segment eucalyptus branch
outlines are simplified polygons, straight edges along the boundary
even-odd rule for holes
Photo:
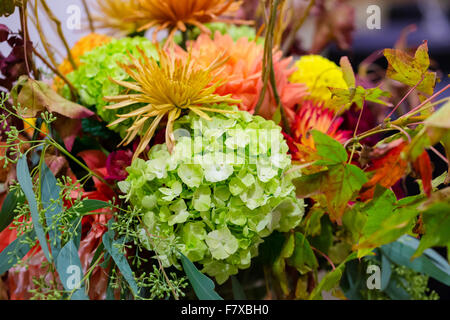
[[[162,264],[157,254],[156,256],[159,267],[167,283],[167,284],[170,288],[175,299],[175,300],[179,300],[179,297],[175,289],[172,285],[171,281],[168,277]],[[147,228],[140,218],[138,217],[139,220],[144,229],[147,234],[149,241],[154,248],[155,246],[153,242],[152,237]]]

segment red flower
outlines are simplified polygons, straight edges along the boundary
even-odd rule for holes
[[[111,153],[107,158],[106,162],[107,174],[106,179],[116,180],[121,181],[126,179],[128,175],[126,168],[131,165],[133,154],[131,150],[119,150]]]
[[[310,101],[305,101],[295,115],[295,119],[291,128],[291,137],[287,137],[287,142],[294,160],[301,160],[305,157],[305,153],[310,153],[315,151],[315,146],[313,138],[308,132],[313,129],[326,133],[333,138],[343,143],[350,137],[352,131],[345,131],[338,129],[344,120],[340,117],[336,117],[333,111],[325,108],[320,104],[316,104]]]

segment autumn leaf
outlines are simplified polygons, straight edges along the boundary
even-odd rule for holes
[[[428,154],[426,151],[422,151],[424,152],[414,161],[413,165],[415,170],[419,173],[422,180],[423,187],[424,191],[427,195],[429,197],[431,196],[432,188],[432,171],[431,162]]]
[[[349,60],[347,56],[343,56],[340,60],[340,66],[343,73],[343,75],[344,79],[348,86],[349,87],[356,87],[356,83],[355,76],[353,69]]]
[[[390,93],[382,90],[378,87],[365,89],[361,86],[357,86],[356,88],[350,86],[349,89],[336,88],[328,87],[332,94],[332,98],[330,102],[333,107],[337,108],[341,108],[344,106],[349,106],[354,103],[360,108],[362,108],[364,101],[368,101],[388,106],[392,105],[388,102],[381,100],[380,97],[391,97]]]
[[[64,143],[67,149],[71,151],[75,140],[81,129],[81,119],[95,115],[92,111],[74,102],[67,100],[55,92],[50,86],[43,82],[34,80],[25,76],[21,76],[11,92],[14,102],[19,108],[19,113],[25,118],[34,118],[38,116],[44,111],[48,111],[57,115],[57,120],[51,124],[57,131]]]
[[[444,147],[448,159],[450,160],[450,102],[447,102],[443,105],[434,113],[424,121],[424,126],[420,131],[413,139],[405,152],[409,161],[415,162],[418,157],[424,153],[424,149],[432,146],[440,142]],[[450,181],[450,170],[448,170],[447,177],[445,181],[447,185]]]
[[[430,63],[428,51],[427,41],[424,41],[418,48],[415,53],[414,57],[398,49],[385,49],[384,54],[389,63],[386,75],[389,78],[400,82],[412,87],[420,83],[417,87],[417,89],[429,95],[433,94],[433,90],[436,82],[436,73],[428,71]]]
[[[327,203],[328,212],[332,221],[336,221],[338,224],[342,224],[342,217],[349,202],[357,195],[361,188],[367,181],[365,174],[361,169],[351,164],[347,164],[348,156],[343,146],[337,141],[326,134],[313,129],[311,133],[313,136],[317,152],[321,159],[313,164],[319,166],[326,166],[326,170],[319,171],[313,174],[300,176],[292,181],[296,187],[296,195],[303,198],[318,195],[324,195]]]
[[[367,183],[362,187],[360,195],[362,200],[372,199],[376,185],[378,184],[386,188],[392,187],[397,181],[403,177],[408,167],[408,162],[401,157],[402,151],[407,147],[407,143],[402,139],[397,139],[386,145],[378,148],[371,153],[371,166],[367,171],[375,171],[375,173]]]
[[[57,93],[47,84],[41,81],[34,80],[25,76],[21,76],[18,81],[18,83],[12,91],[12,96],[16,105],[20,103],[20,112],[23,117],[28,118],[32,118],[37,116],[43,111],[47,110],[50,112],[59,114],[72,119],[80,119],[92,116],[94,113],[81,105],[68,100],[64,98]]]

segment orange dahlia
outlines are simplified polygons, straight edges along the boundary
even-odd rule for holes
[[[81,38],[73,47],[70,51],[76,65],[80,65],[80,59],[83,54],[92,50],[97,47],[110,42],[112,38],[108,36],[94,33],[91,33],[86,36]],[[64,75],[66,75],[73,71],[72,65],[67,57],[58,67],[58,70]],[[63,80],[58,77],[54,77],[54,88],[58,90],[62,88],[64,84]]]
[[[253,113],[263,86],[262,75],[262,59],[264,51],[264,47],[254,41],[250,41],[246,38],[240,38],[236,42],[232,40],[231,36],[227,34],[223,35],[217,31],[213,38],[205,34],[200,35],[197,40],[188,43],[188,47],[192,47],[191,52],[192,58],[204,67],[210,64],[217,56],[224,55],[228,60],[219,71],[215,73],[213,82],[223,81],[223,83],[215,91],[220,95],[224,95],[231,94],[232,98],[242,100],[239,105],[240,109]],[[273,58],[277,89],[283,105],[290,120],[294,119],[294,108],[297,103],[306,93],[306,85],[298,83],[290,83],[288,79],[291,74],[295,71],[295,67],[289,67],[291,62],[291,58],[283,59],[281,51],[274,51]],[[267,90],[266,96],[260,109],[259,114],[267,119],[271,119],[277,107],[275,100],[270,90]],[[187,55],[180,49],[177,50],[182,55]]]
[[[288,145],[289,145],[293,160],[303,160],[309,154],[315,151],[315,146],[313,138],[309,133],[310,130],[314,129],[327,134],[342,143],[346,141],[351,135],[351,131],[339,130],[339,126],[343,123],[343,117],[336,117],[334,112],[331,110],[323,107],[323,104],[319,103],[314,103],[310,101],[305,101],[300,107],[295,115],[295,119],[291,128],[291,136],[287,136]]]

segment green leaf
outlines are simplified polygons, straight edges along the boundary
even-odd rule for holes
[[[417,209],[412,206],[410,207],[402,207],[393,212],[391,216],[381,222],[380,229],[375,232],[369,236],[364,236],[360,241],[358,245],[358,249],[365,248],[374,248],[384,244],[387,244],[396,240],[407,232],[411,232],[414,226],[417,215]]]
[[[434,250],[430,249],[425,250],[421,256],[412,260],[414,252],[420,245],[418,240],[408,235],[404,235],[395,242],[385,245],[380,248],[383,254],[394,263],[398,265],[405,266],[417,272],[425,274],[447,285],[450,285],[450,266],[447,261],[436,252]]]
[[[111,230],[104,234],[102,239],[104,247],[111,256],[118,267],[123,276],[129,285],[132,291],[135,296],[139,296],[139,289],[135,281],[134,275],[124,254],[119,251],[115,244],[121,244],[121,240],[114,240],[114,232]]]
[[[428,248],[435,246],[446,246],[450,245],[450,201],[447,201],[447,203],[436,203],[432,205],[427,209],[423,212],[422,216],[425,233],[422,237],[419,246],[414,254],[414,257],[418,257]]]
[[[328,135],[317,130],[312,130],[311,133],[313,137],[315,145],[317,150],[317,154],[323,159],[316,161],[315,165],[330,165],[342,163],[348,160],[346,149],[338,141],[332,138]]]
[[[329,291],[336,287],[341,279],[343,272],[345,268],[345,264],[349,261],[358,258],[355,252],[347,257],[341,264],[332,271],[326,274],[325,276],[310,294],[309,300],[313,300],[322,299],[322,291]]]
[[[430,64],[428,53],[427,41],[424,41],[418,48],[414,57],[398,49],[385,49],[384,54],[388,62],[388,68],[386,74],[386,76],[392,79],[403,83],[411,87],[417,85],[421,80],[423,76],[422,82],[418,85],[417,89],[429,95],[433,94],[433,90],[436,82],[436,72],[428,72],[428,68]]]
[[[360,203],[356,203],[349,212],[348,210],[343,217],[343,226],[351,232],[353,241],[355,243],[357,243],[362,234],[364,228],[367,222],[367,213],[360,208]]]
[[[184,270],[199,300],[223,300],[214,290],[215,286],[213,281],[205,275],[198,270],[195,266],[187,257],[180,253],[181,258],[181,262]]]
[[[301,232],[295,232],[295,242],[294,249],[293,253],[287,261],[289,265],[294,267],[302,274],[306,273],[317,268],[318,267],[318,263],[314,253],[308,241]]]
[[[365,101],[369,101],[380,104],[390,106],[391,104],[378,98],[383,97],[391,97],[390,93],[382,90],[378,87],[365,89],[365,88],[361,86],[357,86],[356,88],[352,87],[348,89],[336,88],[329,88],[332,94],[332,99],[330,102],[332,106],[339,109],[343,106],[348,106],[354,103],[360,108],[362,108]]]
[[[27,161],[25,155],[19,158],[17,165],[17,178],[20,185],[24,193],[29,205],[33,224],[37,237],[42,249],[45,256],[48,261],[51,261],[51,256],[48,248],[47,241],[43,226],[41,224],[35,195],[33,191],[33,186],[28,167]]]
[[[329,250],[333,243],[333,226],[329,219],[328,215],[323,215],[320,220],[320,234],[311,238],[308,238],[309,241],[311,245],[312,246],[324,253],[327,254]]]
[[[275,111],[272,117],[272,121],[273,121],[277,124],[279,124],[280,123],[282,118],[281,111],[281,105],[279,105]]]
[[[342,164],[336,165],[329,165],[329,170],[320,172],[310,175],[301,176],[292,181],[296,188],[296,193],[298,197],[309,197],[313,195],[320,194],[325,195],[330,216],[335,221],[340,221],[344,213],[348,203],[358,194],[362,186],[367,182],[367,178],[364,172],[359,168],[354,165]]]
[[[332,217],[339,221],[343,215],[349,201],[353,199],[359,192],[362,186],[368,181],[367,178],[362,170],[354,165],[339,165],[331,167],[328,173],[327,183],[322,188],[327,200],[328,208]]]
[[[42,206],[45,211],[46,221],[47,225],[49,228],[49,239],[51,250],[53,257],[57,257],[61,248],[61,240],[59,236],[59,231],[57,217],[62,211],[62,205],[61,201],[59,197],[60,189],[57,185],[57,181],[53,174],[47,166],[43,163],[41,170],[41,200]]]
[[[21,199],[19,199],[17,195],[17,191],[11,191],[6,196],[1,209],[0,214],[0,232],[2,231],[10,225],[14,218],[16,214],[15,214],[14,210]]]
[[[366,237],[372,234],[381,229],[382,222],[387,219],[392,215],[395,208],[396,197],[394,193],[390,189],[386,189],[378,185],[377,185],[375,190],[373,199],[365,206],[361,210],[367,214],[367,221],[363,229],[363,233]]]
[[[85,214],[97,210],[111,206],[109,203],[104,201],[92,199],[85,199],[81,201],[82,206],[81,207],[77,207],[76,211],[81,214]]]
[[[71,240],[65,244],[60,251],[60,252],[56,259],[56,267],[62,284],[67,292],[71,293],[71,300],[90,300],[85,293],[84,283],[74,283],[77,279],[72,277],[74,272],[78,272],[80,282],[83,278],[83,271],[80,259],[78,254],[78,250],[73,240]],[[76,289],[74,288],[79,287]]]
[[[273,264],[272,269],[275,276],[278,280],[281,288],[284,294],[288,295],[290,291],[286,272],[285,268],[286,264],[286,260],[284,259],[291,257],[294,251],[295,247],[295,237],[293,233],[288,233],[286,237],[283,247],[278,257]]]
[[[33,230],[30,234],[25,234],[19,237],[6,247],[0,254],[0,275],[7,271],[19,262],[31,249],[28,243],[23,243],[26,238],[32,238],[36,235]]]
[[[246,296],[243,288],[236,276],[231,276],[232,286],[232,288],[234,300],[246,300]]]

